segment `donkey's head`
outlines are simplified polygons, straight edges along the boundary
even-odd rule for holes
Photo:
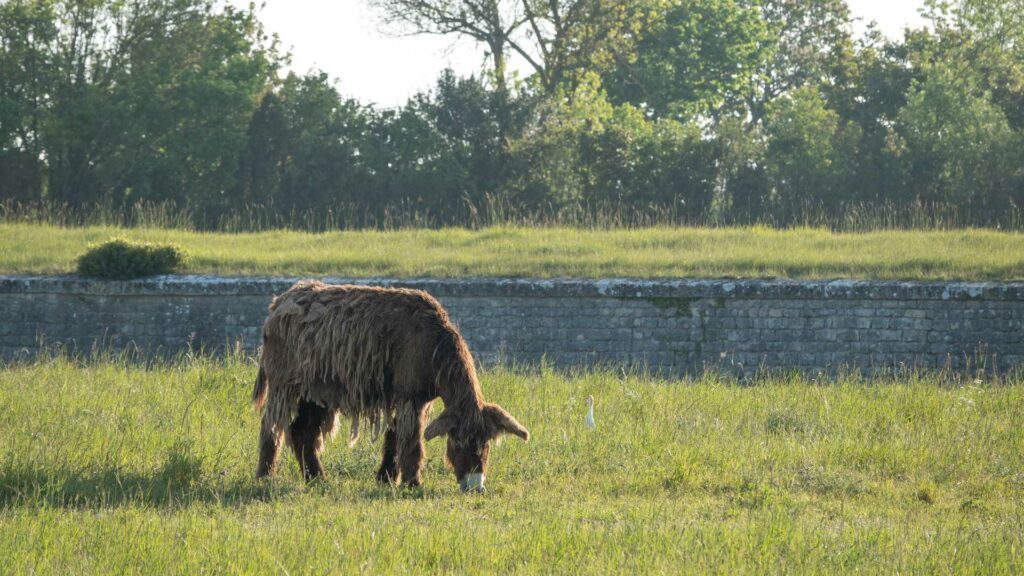
[[[458,412],[448,407],[432,422],[426,428],[424,434],[426,441],[444,435],[448,436],[446,455],[446,460],[453,468],[462,491],[484,491],[484,483],[486,475],[491,440],[504,433],[512,434],[527,442],[529,438],[529,432],[517,420],[496,404],[485,404],[482,410],[471,409],[465,412]]]

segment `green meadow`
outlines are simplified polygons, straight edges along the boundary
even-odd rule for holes
[[[535,277],[627,277],[842,278],[930,280],[1024,280],[1024,234],[991,230],[838,232],[811,228],[781,230],[766,228],[667,228],[609,229],[498,227],[480,229],[405,229],[386,231],[207,233],[162,228],[62,227],[48,225],[0,223],[0,274],[38,274],[73,272],[76,259],[91,244],[119,235],[138,240],[177,243],[193,256],[184,273],[241,275],[443,277],[474,276]]]
[[[1024,399],[1021,375],[963,380],[950,374],[907,374],[891,378],[842,377],[830,382],[772,376],[743,385],[713,374],[677,381],[606,372],[492,368],[481,373],[486,398],[501,403],[531,430],[529,444],[509,437],[493,450],[486,495],[462,495],[443,461],[443,440],[430,442],[423,489],[407,490],[377,485],[373,480],[380,448],[367,435],[351,450],[340,437],[324,453],[329,480],[304,486],[291,454],[284,454],[280,476],[264,482],[255,481],[257,416],[247,403],[255,373],[253,359],[242,356],[214,359],[186,357],[141,366],[110,357],[81,363],[61,357],[0,367],[0,572],[19,574],[115,574],[696,573],[880,573],[1019,574],[1024,572]],[[597,430],[584,429],[585,397],[596,398]]]

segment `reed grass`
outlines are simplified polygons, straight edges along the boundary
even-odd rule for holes
[[[949,230],[977,227],[1024,232],[1024,210],[1012,203],[1003,210],[980,212],[953,203],[893,202],[872,203],[849,202],[828,208],[815,202],[800,206],[793,215],[770,210],[756,213],[733,210],[693,213],[685,209],[685,202],[671,202],[663,204],[640,204],[612,201],[525,206],[498,195],[487,195],[478,202],[465,200],[446,209],[425,208],[408,201],[374,204],[342,203],[306,209],[284,209],[271,205],[247,204],[215,209],[164,202],[141,201],[124,207],[105,202],[75,207],[65,203],[0,201],[0,223],[29,223],[59,226],[88,226],[160,228],[238,233],[286,229],[316,232],[344,230],[374,230],[511,227],[567,227],[585,229],[610,229],[664,227],[720,227],[823,228],[835,231],[857,232],[888,230]]]

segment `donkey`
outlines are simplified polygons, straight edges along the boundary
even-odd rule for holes
[[[259,441],[258,479],[274,473],[283,437],[296,455],[303,477],[308,481],[326,475],[320,457],[325,437],[334,437],[340,413],[351,419],[350,446],[358,439],[361,420],[379,432],[386,425],[382,461],[376,476],[379,482],[419,487],[425,452],[424,441],[447,435],[446,457],[462,490],[483,491],[492,440],[506,432],[528,441],[529,431],[501,407],[484,401],[469,348],[441,305],[425,291],[349,285],[329,285],[316,281],[301,281],[273,300],[263,327],[263,345],[252,401],[257,410],[263,409]],[[435,420],[424,426],[434,400],[441,397],[445,408]]]

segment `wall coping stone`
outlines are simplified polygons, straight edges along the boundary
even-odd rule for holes
[[[628,299],[672,298],[685,299],[792,299],[853,300],[1024,301],[1024,282],[904,281],[846,280],[716,279],[631,279],[625,278],[591,279],[552,278],[548,279],[480,277],[464,278],[389,278],[379,277],[347,278],[326,276],[319,278],[328,283],[374,285],[423,289],[438,297],[546,297],[551,298],[606,297]],[[264,295],[282,293],[300,277],[187,275],[167,275],[127,281],[107,281],[84,278],[76,275],[0,275],[0,294],[67,294],[127,296],[156,296],[169,293],[199,296]]]

